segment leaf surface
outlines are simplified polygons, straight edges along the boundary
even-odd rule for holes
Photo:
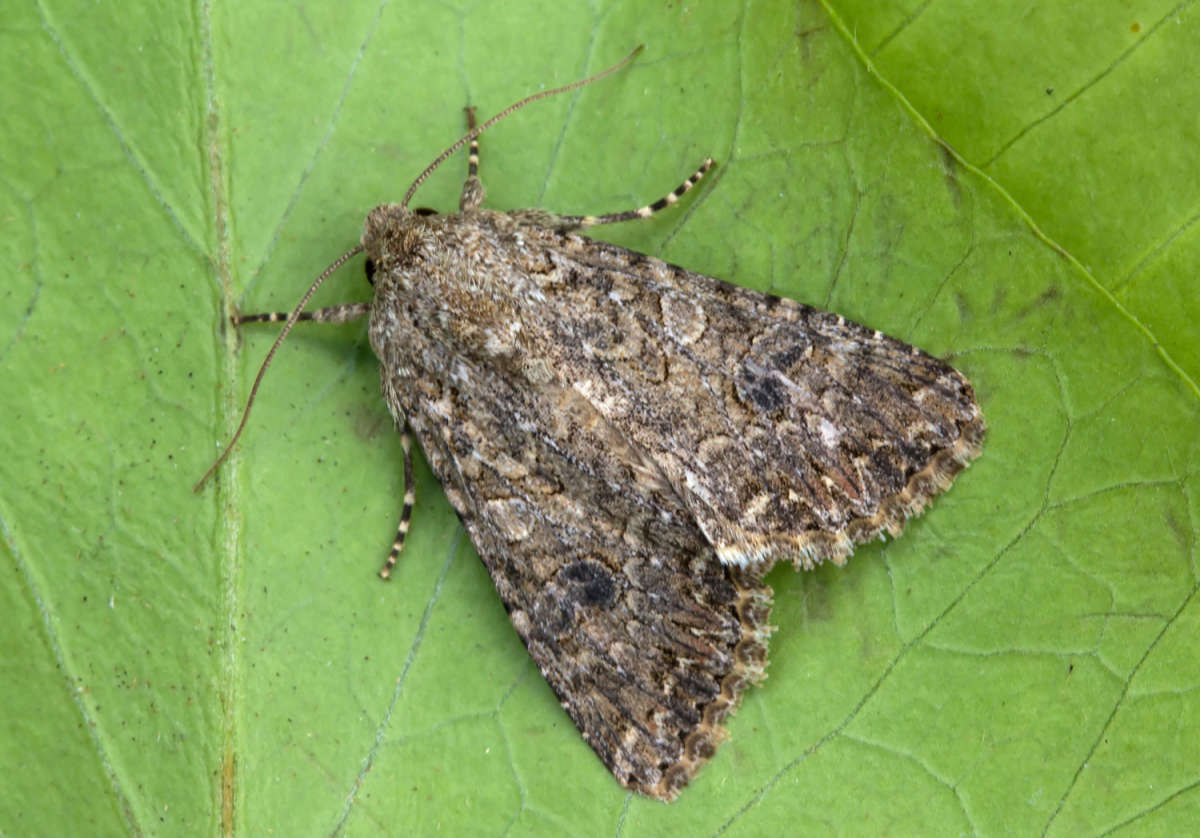
[[[186,8],[46,2],[14,7],[3,31],[3,250],[6,304],[1,309],[0,541],[9,570],[4,585],[0,830],[17,834],[782,834],[1182,834],[1200,815],[1195,748],[1200,719],[1196,638],[1197,240],[1196,5],[1099,3],[1081,17],[1065,4],[1020,8],[925,3],[567,4],[527,2],[473,6],[407,2],[343,8],[246,3]],[[361,324],[296,331],[278,355],[238,452],[200,497],[189,489],[230,436],[272,331],[228,329],[229,312],[289,308],[319,270],[356,241],[367,209],[401,197],[413,177],[463,130],[462,105],[492,114],[528,92],[572,81],[616,61],[639,42],[647,48],[632,67],[592,88],[531,106],[481,138],[488,206],[597,213],[636,207],[665,193],[711,154],[719,166],[681,205],[651,221],[604,230],[604,237],[706,273],[829,308],[948,358],[973,380],[991,427],[981,459],[898,540],[862,548],[844,569],[776,570],[770,679],[750,691],[715,759],[672,806],[626,795],[590,751],[525,653],[443,494],[419,462],[418,507],[404,558],[389,586],[374,578],[400,515],[401,455]],[[451,210],[466,167],[459,155],[430,178],[413,203]],[[313,305],[370,297],[357,263],[328,281]]]

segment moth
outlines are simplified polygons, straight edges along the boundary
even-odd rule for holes
[[[536,99],[571,90],[611,74],[632,60],[639,50],[593,77],[523,99],[479,126],[468,108],[469,131],[428,166],[398,204],[379,205],[367,215],[361,242],[324,271],[292,312],[234,317],[234,323],[287,321],[256,378],[233,444],[241,433],[269,362],[296,321],[339,323],[367,317],[385,401],[402,434],[406,490],[396,539],[380,575],[391,575],[409,527],[414,500],[410,429],[479,553],[516,631],[587,742],[623,786],[654,798],[672,801],[726,736],[722,724],[747,687],[765,676],[771,593],[762,576],[780,558],[806,569],[826,560],[842,564],[857,544],[899,531],[979,453],[985,425],[970,383],[948,364],[882,333],[794,301],[739,287],[582,234],[584,228],[651,217],[690,190],[713,165],[710,159],[668,196],[639,209],[596,216],[484,209],[477,136],[490,126]],[[407,204],[432,170],[469,143],[468,173],[455,214],[410,209]],[[374,299],[302,312],[315,290],[332,272],[362,251]]]

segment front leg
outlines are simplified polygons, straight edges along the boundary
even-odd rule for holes
[[[370,314],[370,303],[356,302],[335,305],[309,312],[301,312],[296,322],[307,321],[336,324],[350,322]],[[236,326],[252,323],[267,323],[284,322],[290,317],[290,312],[270,312],[257,314],[231,316],[231,322]]]
[[[675,204],[686,193],[691,190],[712,167],[715,162],[710,158],[706,158],[699,168],[686,180],[671,192],[654,202],[636,209],[595,216],[582,216],[550,215],[540,223],[558,230],[564,232],[595,226],[649,218],[658,212]]]

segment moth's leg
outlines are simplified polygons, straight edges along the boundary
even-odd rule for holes
[[[297,321],[310,321],[322,323],[343,323],[352,321],[368,315],[370,311],[370,303],[362,302],[340,304],[308,312],[302,312]],[[233,324],[238,326],[250,323],[267,323],[284,322],[290,317],[290,312],[271,312],[257,314],[236,316],[232,318]]]
[[[479,152],[478,136],[470,141],[468,152],[468,176],[464,183],[460,199],[459,210],[465,212],[477,209],[481,206],[485,196],[485,190],[478,176]],[[465,110],[467,116],[468,132],[476,127],[475,109],[468,106]]]
[[[405,490],[401,518],[391,550],[379,575],[387,580],[403,547],[410,523],[415,497],[412,456],[412,437],[406,422],[401,432],[401,443],[403,451],[403,469]],[[302,312],[297,320],[325,323],[346,323],[370,314],[370,303],[361,302],[335,305],[310,312]],[[235,325],[264,322],[282,322],[288,319],[290,312],[272,312],[250,315],[243,315],[232,319]]]
[[[547,224],[559,230],[566,231],[600,225],[646,218],[677,202],[679,198],[695,186],[713,165],[713,160],[708,157],[691,176],[670,193],[651,204],[632,210],[596,216],[570,216],[556,215],[551,217]]]
[[[404,483],[405,487],[402,512],[396,535],[390,552],[383,567],[379,572],[379,576],[384,579],[389,579],[392,570],[397,563],[398,557],[403,548],[410,523],[413,508],[415,501],[415,493],[412,456],[412,435],[406,422],[401,432],[401,443],[404,456],[403,461]]]

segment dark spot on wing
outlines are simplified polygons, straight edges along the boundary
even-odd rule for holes
[[[611,606],[616,598],[616,585],[609,571],[595,561],[579,560],[565,567],[560,573],[561,580],[567,585],[571,598],[581,605],[592,607],[603,608]]]
[[[743,401],[751,403],[761,411],[769,414],[781,409],[786,403],[786,397],[782,386],[778,380],[769,374],[765,375],[752,369],[747,366],[743,366],[736,379],[738,395]]]

